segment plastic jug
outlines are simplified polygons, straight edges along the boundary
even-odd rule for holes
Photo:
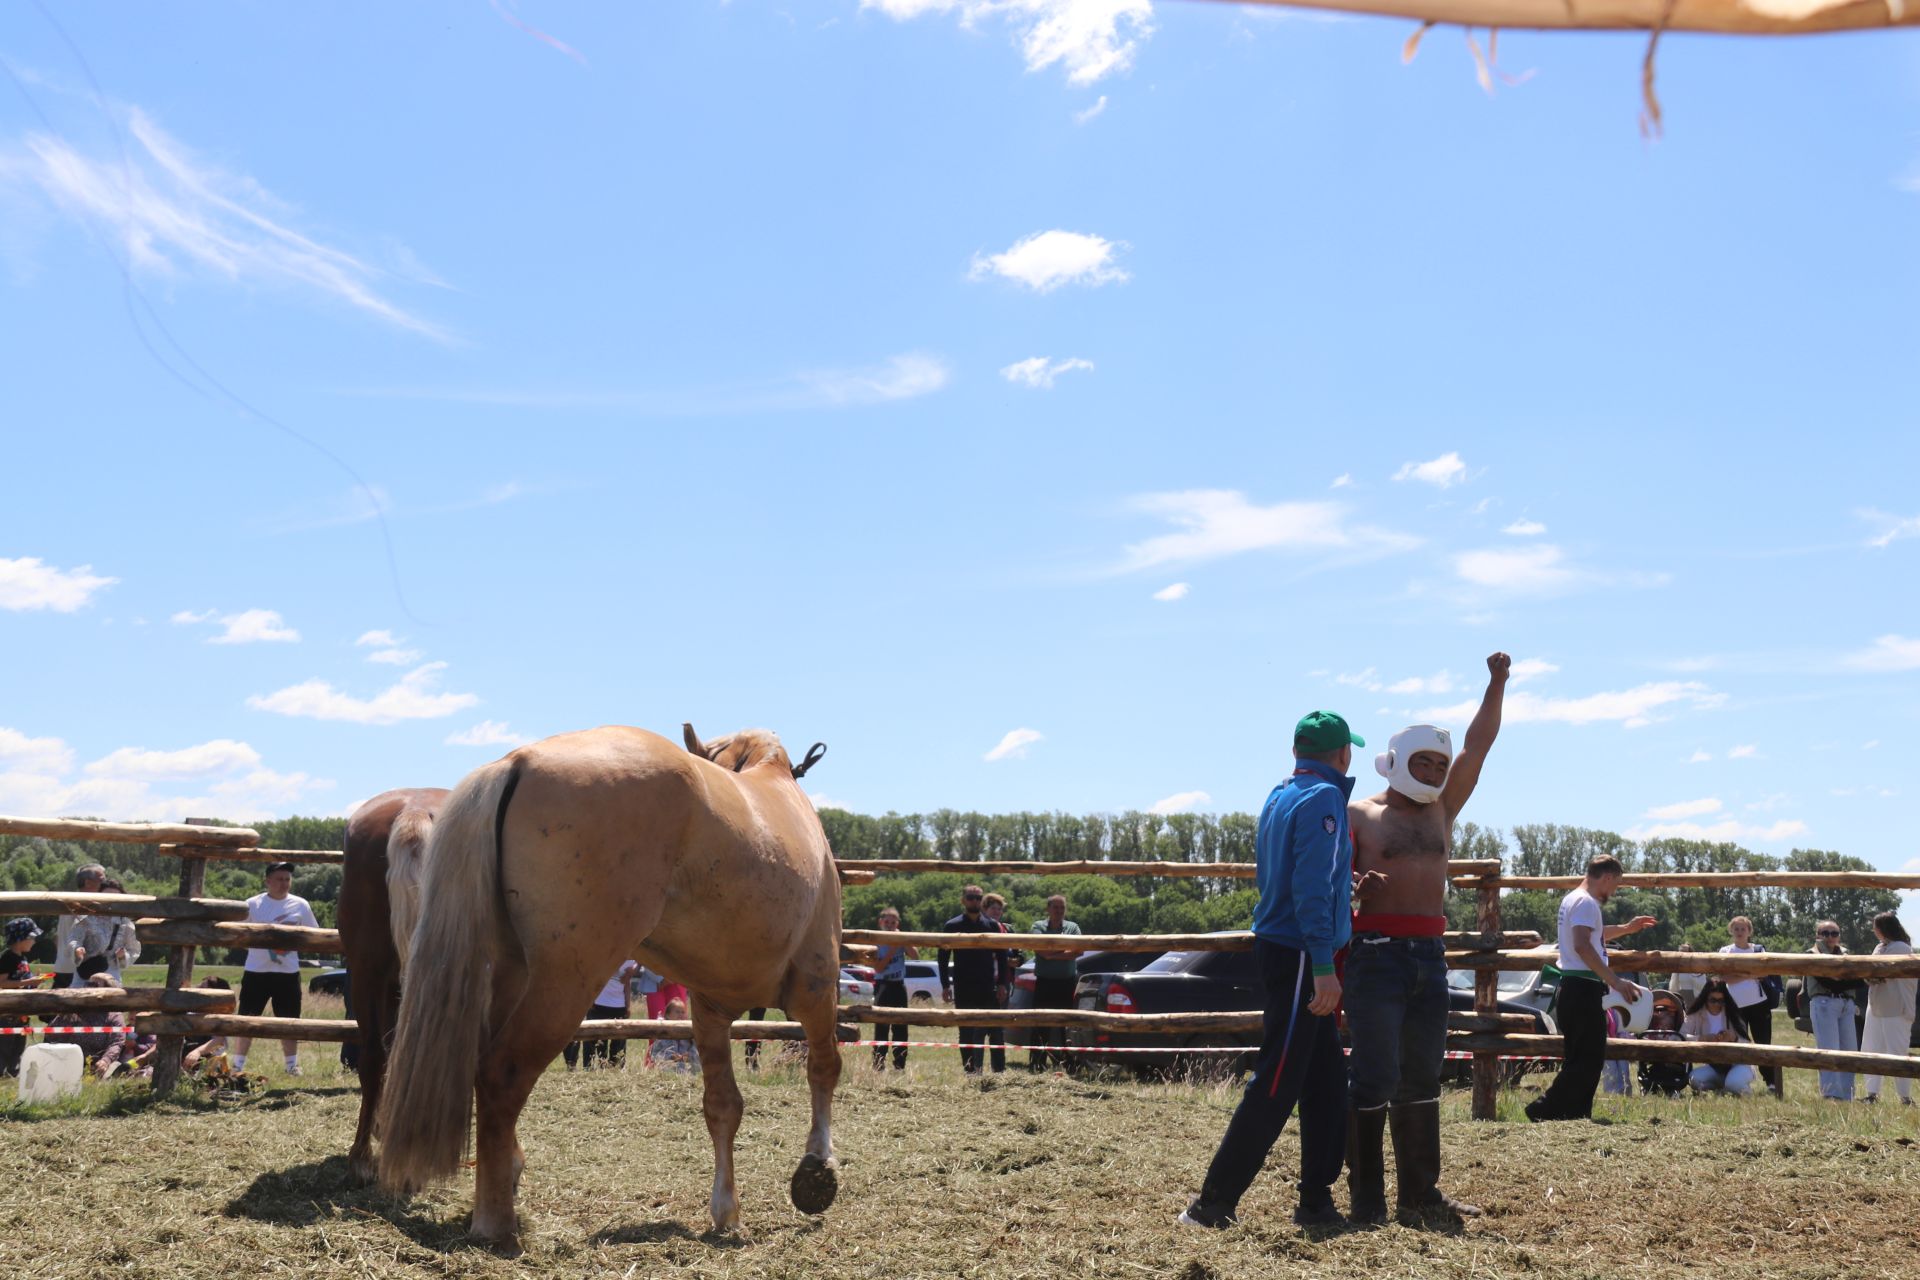
[[[52,1101],[80,1094],[85,1058],[77,1045],[36,1043],[25,1048],[20,1064],[18,1096],[20,1102]]]

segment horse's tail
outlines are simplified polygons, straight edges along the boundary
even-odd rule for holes
[[[434,818],[432,810],[410,806],[403,810],[392,825],[387,844],[387,884],[389,903],[389,924],[397,956],[404,969],[413,933],[418,922],[421,885]]]
[[[379,1112],[381,1185],[391,1191],[407,1193],[455,1174],[469,1136],[473,1089],[491,1006],[494,943],[503,913],[499,882],[501,828],[519,775],[519,764],[509,757],[472,772],[452,793],[435,823],[420,894],[420,921],[408,945],[409,959],[401,1008]]]

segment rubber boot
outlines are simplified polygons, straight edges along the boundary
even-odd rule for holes
[[[1390,1125],[1394,1147],[1397,1178],[1397,1216],[1402,1223],[1460,1227],[1464,1218],[1482,1216],[1481,1208],[1449,1198],[1437,1186],[1442,1161],[1438,1099],[1431,1102],[1393,1105],[1390,1109]]]
[[[1383,1145],[1389,1110],[1383,1107],[1364,1110],[1349,1106],[1346,1148],[1347,1175],[1350,1197],[1350,1220],[1357,1224],[1382,1226],[1388,1219],[1385,1197]]]

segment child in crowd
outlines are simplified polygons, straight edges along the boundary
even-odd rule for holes
[[[652,1064],[657,1067],[682,1072],[691,1072],[699,1067],[698,1051],[690,1039],[664,1039],[653,1041],[651,1056]],[[683,1020],[689,1016],[686,1001],[677,997],[669,1000],[664,1011],[666,1020]]]

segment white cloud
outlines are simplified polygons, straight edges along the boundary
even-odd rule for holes
[[[1162,816],[1186,812],[1211,803],[1212,799],[1209,793],[1202,790],[1193,790],[1174,794],[1157,802],[1150,807],[1149,813]]]
[[[1698,800],[1669,804],[1648,809],[1643,817],[1659,820],[1676,820],[1702,816],[1720,811],[1724,807],[1718,798],[1704,798]]]
[[[1180,530],[1127,546],[1119,571],[1133,571],[1166,565],[1192,563],[1258,550],[1288,548],[1312,548],[1381,553],[1402,550],[1417,544],[1417,540],[1381,530],[1346,524],[1347,507],[1335,502],[1283,502],[1264,507],[1251,504],[1243,492],[1226,490],[1192,490],[1142,495],[1128,503],[1133,510],[1163,518]]]
[[[1874,739],[1863,743],[1859,749],[1863,751],[1877,749],[1880,745],[1880,740]]]
[[[974,257],[969,277],[976,280],[996,275],[1043,293],[1067,284],[1100,285],[1125,282],[1130,275],[1114,263],[1115,253],[1123,246],[1099,236],[1055,229],[1027,236],[1002,253]]]
[[[1396,481],[1414,480],[1444,488],[1450,487],[1466,479],[1468,469],[1457,452],[1449,452],[1429,461],[1405,463],[1392,477]]]
[[[1557,665],[1543,659],[1523,659],[1511,663],[1509,670],[1509,684],[1514,685],[1559,672],[1561,668]]]
[[[84,770],[89,776],[154,780],[195,777],[259,767],[261,760],[259,753],[248,744],[230,739],[217,739],[196,746],[170,751],[162,751],[131,747],[121,748],[87,765]]]
[[[286,625],[277,610],[252,609],[235,614],[223,616],[220,620],[224,628],[222,633],[209,638],[208,644],[241,644],[263,642],[297,642],[300,638],[299,632]]]
[[[1843,665],[1856,670],[1876,672],[1899,672],[1920,669],[1920,639],[1908,638],[1895,634],[1879,636],[1870,648],[1852,654],[1843,659]]]
[[[879,11],[899,22],[929,15],[955,15],[966,29],[987,18],[1003,18],[1011,27],[1029,73],[1058,64],[1066,73],[1071,84],[1087,85],[1130,67],[1140,42],[1153,34],[1151,0],[862,0],[861,8]]]
[[[1878,526],[1877,532],[1867,540],[1866,545],[1876,548],[1884,548],[1901,539],[1920,536],[1920,515],[1908,517],[1897,516],[1875,510],[1864,510],[1859,513],[1861,518]]]
[[[1522,593],[1538,593],[1559,590],[1575,584],[1580,577],[1576,572],[1563,564],[1564,555],[1559,547],[1542,544],[1515,550],[1490,549],[1461,553],[1454,557],[1455,570],[1460,578],[1477,586]]]
[[[396,648],[375,651],[367,656],[367,661],[372,663],[402,666],[410,665],[419,661],[424,655],[423,650]]]
[[[0,763],[10,769],[35,774],[63,774],[72,768],[74,757],[71,748],[61,739],[48,737],[34,738],[12,728],[0,727]]]
[[[103,103],[130,142],[87,156],[59,137],[30,132],[25,139],[25,155],[0,169],[0,178],[31,183],[68,214],[100,227],[124,248],[131,269],[142,274],[176,279],[190,269],[240,285],[289,285],[343,302],[393,325],[439,340],[442,331],[393,303],[375,289],[375,282],[388,273],[360,258],[291,229],[285,206],[250,177],[228,174],[200,160],[139,109]]]
[[[95,575],[90,564],[64,570],[45,564],[39,558],[28,557],[16,559],[0,558],[0,610],[17,611],[51,610],[55,612],[71,613],[86,605],[97,592],[118,582],[115,578]]]
[[[799,374],[799,381],[823,407],[848,407],[877,404],[919,397],[943,389],[951,381],[951,369],[942,358],[921,353],[906,353],[891,357],[883,365],[865,368],[813,371]]]
[[[448,735],[443,741],[448,745],[473,746],[517,746],[529,741],[523,736],[513,733],[507,723],[488,719],[465,730]]]
[[[355,642],[356,647],[391,647],[399,645],[401,641],[389,630],[367,630]]]
[[[1508,694],[1503,702],[1504,723],[1561,723],[1579,726],[1595,723],[1618,723],[1629,729],[1652,724],[1655,712],[1684,706],[1694,710],[1712,709],[1724,703],[1726,695],[1714,693],[1701,683],[1668,681],[1644,684],[1628,690],[1601,692],[1578,698],[1546,698],[1524,690]],[[1417,719],[1438,724],[1469,719],[1477,709],[1477,702],[1468,701],[1451,706],[1426,709],[1415,713]]]
[[[1452,692],[1456,686],[1455,678],[1444,670],[1430,677],[1411,677],[1386,685],[1383,691],[1391,694],[1406,695],[1424,694],[1431,695],[1442,695]]]
[[[1758,755],[1757,744],[1744,744],[1734,746],[1728,750],[1727,755],[1728,760],[1754,758]]]
[[[1152,598],[1157,601],[1172,602],[1184,599],[1190,592],[1190,584],[1183,582],[1175,582],[1160,590],[1153,593]]]
[[[1329,487],[1332,489],[1338,489],[1350,487],[1355,483],[1351,473],[1342,473],[1333,480]]]
[[[447,663],[434,661],[405,674],[400,681],[369,699],[361,699],[335,689],[329,682],[316,678],[268,694],[248,697],[248,706],[289,716],[377,725],[392,724],[407,720],[442,718],[479,703],[479,697],[470,693],[448,693],[435,690]]]
[[[1036,356],[1010,364],[999,371],[1011,383],[1037,389],[1051,389],[1059,375],[1073,371],[1091,371],[1095,368],[1091,361],[1076,357],[1053,361],[1043,356]]]
[[[832,809],[852,812],[851,806],[839,800],[822,793],[808,792],[808,799],[816,810]]]
[[[1548,527],[1539,522],[1524,517],[1516,520],[1503,528],[1502,532],[1509,535],[1525,537],[1537,536],[1546,532]]]
[[[170,621],[175,624],[182,625],[196,625],[215,619],[218,611],[211,609],[201,611],[181,610],[170,615]]]
[[[1103,94],[1089,107],[1074,113],[1075,124],[1084,125],[1097,118],[1105,112],[1109,103],[1108,97]]]
[[[1703,749],[1696,749],[1685,763],[1694,764],[1708,762],[1714,758],[1711,753]]]
[[[1646,824],[1630,828],[1624,833],[1628,838],[1639,841],[1670,838],[1716,842],[1755,841],[1773,842],[1786,840],[1805,834],[1808,830],[1806,823],[1796,820],[1783,820],[1763,827],[1729,819],[1710,825],[1686,821]]]
[[[1017,728],[1006,733],[996,746],[986,753],[983,758],[990,762],[1013,758],[1024,758],[1027,747],[1042,740],[1043,736],[1040,732],[1027,728]]]

